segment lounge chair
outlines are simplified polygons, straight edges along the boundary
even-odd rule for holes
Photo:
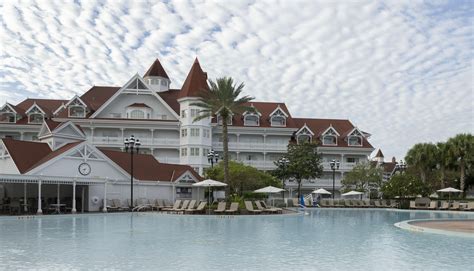
[[[334,207],[334,201],[332,199],[328,199],[330,200],[327,200],[328,204],[328,207]]]
[[[152,210],[155,209],[158,211],[163,210],[161,209],[165,208],[163,202],[164,201],[160,199],[156,199],[152,205],[151,208],[152,206]]]
[[[179,208],[174,209],[176,208],[174,208],[170,211],[172,212],[176,212],[176,213],[180,212],[184,212],[185,209],[187,209],[190,202],[190,200],[184,200],[182,206]]]
[[[297,198],[292,198],[293,207],[300,207],[300,204]]]
[[[306,207],[312,207],[312,203],[310,199],[309,198],[305,198],[304,201]]]
[[[173,204],[167,199],[164,199],[163,202],[164,208],[173,208]]]
[[[389,208],[398,208],[398,204],[397,201],[394,200],[393,199],[389,205]]]
[[[182,211],[183,215],[186,211],[190,210],[194,210],[195,209],[196,201],[197,200],[192,200],[186,204],[186,201],[184,202],[182,207],[176,210],[176,213],[181,213]]]
[[[269,207],[269,205],[268,207],[264,201],[260,201],[262,206],[267,209],[272,209],[276,210],[281,213],[283,209],[281,208],[276,207],[272,206]]]
[[[365,206],[363,202],[361,201],[363,200],[354,200],[356,204],[357,207],[364,208]]]
[[[347,207],[352,207],[352,202],[351,204],[350,200],[344,200],[344,206]]]
[[[385,208],[390,208],[390,204],[388,200],[382,200],[381,203],[382,207]]]
[[[112,199],[108,199],[106,202],[106,206],[107,212],[118,211],[119,209],[119,207],[117,206],[115,206],[114,201]]]
[[[214,210],[214,213],[224,213],[226,209],[226,202],[219,202],[216,210]]]
[[[205,208],[207,204],[207,202],[203,201],[202,202],[201,201],[196,209],[189,209],[189,208],[184,211],[186,213],[193,213],[191,214],[198,213],[203,213],[205,210]]]
[[[438,202],[436,201],[431,201],[428,207],[428,209],[433,210],[437,209]]]
[[[342,201],[340,200],[334,200],[334,207],[339,207],[337,208],[344,207],[344,204],[340,202]]]
[[[415,201],[410,201],[410,203],[409,208],[412,209],[417,209]]]
[[[249,213],[255,214],[259,214],[263,211],[259,210],[254,210],[253,205],[251,201],[244,201],[244,202],[246,209]]]
[[[319,203],[320,207],[329,207],[326,199],[321,199]]]
[[[116,207],[118,207],[118,211],[125,211],[130,209],[127,207],[123,207],[121,202],[120,199],[113,199],[112,202],[113,200],[113,205]]]
[[[174,207],[168,208],[170,207],[164,208],[161,210],[164,211],[169,212],[174,210],[172,209],[177,209],[179,208],[181,204],[181,200],[176,200],[173,206]]]
[[[259,201],[255,201],[255,205],[257,206],[257,209],[263,212],[270,213],[275,213],[279,211],[275,209],[270,209],[270,208],[268,209],[263,207]]]
[[[226,212],[224,213],[231,214],[236,214],[234,213],[238,212],[239,204],[238,202],[232,202],[229,209],[224,211]]]
[[[364,207],[368,208],[371,207],[370,200],[366,200],[362,201],[362,202],[364,206]]]
[[[459,210],[460,208],[460,203],[456,201],[454,203],[453,201],[451,208],[450,206],[449,210]]]
[[[448,210],[450,206],[449,202],[445,201],[442,201],[441,206],[440,205],[439,210]]]
[[[466,207],[463,208],[464,211],[474,211],[474,201],[469,201],[471,202],[468,202]]]

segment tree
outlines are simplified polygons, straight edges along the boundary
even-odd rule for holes
[[[454,137],[449,139],[447,143],[449,150],[449,152],[453,159],[458,163],[460,171],[460,190],[462,190],[464,195],[465,185],[466,169],[467,165],[466,161],[473,161],[474,151],[474,136],[470,134],[459,134]]]
[[[394,175],[390,180],[383,185],[381,190],[385,198],[393,198],[397,196],[401,198],[412,197],[416,197],[419,193],[423,196],[429,196],[430,190],[427,186],[418,176],[418,174],[406,173],[400,173]]]
[[[216,81],[209,80],[210,89],[199,93],[199,101],[191,104],[193,106],[201,107],[200,114],[193,121],[197,121],[219,115],[222,122],[223,154],[224,177],[223,179],[225,183],[229,183],[229,164],[228,141],[228,122],[234,114],[240,114],[246,111],[253,112],[255,108],[245,105],[253,99],[253,97],[247,96],[239,97],[244,87],[243,83],[238,85],[234,83],[232,78],[228,77],[224,77],[222,78],[217,78]]]
[[[350,190],[354,189],[361,192],[370,192],[371,189],[377,189],[381,188],[383,179],[383,172],[381,168],[372,166],[368,163],[361,163],[352,168],[352,170],[344,175],[344,179],[342,180],[343,190]]]
[[[292,178],[296,180],[298,184],[298,199],[301,195],[301,183],[303,179],[313,179],[321,176],[323,169],[320,156],[317,152],[317,144],[307,142],[302,144],[289,144],[288,146],[287,153],[285,157],[289,160],[288,164],[285,164],[274,162],[277,167],[273,172],[273,175],[281,179],[287,179]]]
[[[252,191],[264,187],[271,185],[272,186],[279,187],[281,186],[279,180],[267,173],[259,170],[251,166],[248,166],[238,162],[233,161],[229,161],[229,179],[228,184],[230,193],[237,193],[241,194],[245,191]],[[219,164],[212,168],[207,169],[205,173],[206,177],[213,179],[219,180],[223,179],[224,175],[224,163],[220,162]]]
[[[444,188],[446,180],[446,171],[449,166],[452,159],[449,155],[449,146],[447,143],[443,142],[438,142],[436,145],[437,148],[437,152],[436,159],[438,163],[437,164],[439,171],[440,188]]]
[[[427,179],[427,175],[431,170],[435,168],[437,163],[436,159],[437,155],[437,148],[434,144],[430,143],[418,143],[413,146],[408,152],[405,159],[408,165],[409,166],[416,169],[419,173],[422,181],[426,184]]]

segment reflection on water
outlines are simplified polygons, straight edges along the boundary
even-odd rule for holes
[[[144,214],[81,215],[73,216],[41,217],[30,220],[0,219],[0,270],[29,269],[35,268],[52,269],[101,269],[105,268],[127,270],[211,270],[234,269],[286,270],[290,269],[363,270],[468,270],[472,263],[469,253],[464,252],[474,250],[474,239],[408,232],[392,226],[396,222],[409,219],[460,218],[474,218],[474,214],[462,214],[423,212],[406,212],[379,210],[357,210],[343,209],[335,210],[319,209],[308,211],[308,215],[290,216],[249,216],[221,217]],[[449,265],[444,259],[450,259]]]

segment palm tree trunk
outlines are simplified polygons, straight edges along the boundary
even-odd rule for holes
[[[445,185],[444,186],[445,178],[445,170],[444,166],[441,166],[440,170],[441,172],[441,178],[440,182],[441,186],[439,187],[442,189],[446,187],[444,187]]]
[[[462,197],[464,197],[465,180],[465,165],[464,160],[465,159],[461,158],[460,163],[460,190],[464,191],[460,193],[462,193]]]
[[[224,182],[228,184],[229,182],[229,163],[228,158],[229,160],[228,147],[228,133],[227,118],[224,118],[223,121],[223,134],[222,132],[223,140],[223,152],[224,172]]]

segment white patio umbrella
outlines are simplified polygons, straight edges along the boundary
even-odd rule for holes
[[[201,187],[205,187],[209,188],[208,195],[208,212],[210,215],[210,193],[211,187],[222,187],[227,186],[227,184],[217,181],[210,179],[206,179],[206,180],[196,183],[193,184],[193,186]]]
[[[315,190],[310,193],[315,194],[327,194],[331,195],[332,194],[328,191],[322,188]]]
[[[461,190],[450,187],[447,188],[442,189],[436,191],[438,192],[446,192],[450,193],[448,195],[448,199],[450,202],[450,194],[453,193],[459,193],[463,191]]]
[[[268,186],[263,188],[255,190],[254,193],[264,193],[268,194],[279,193],[285,191],[284,189],[279,188],[271,186]],[[274,202],[272,197],[272,205],[274,205]]]
[[[348,196],[361,195],[361,198],[364,193],[363,192],[355,191],[351,191],[343,194],[341,195],[343,196]]]

